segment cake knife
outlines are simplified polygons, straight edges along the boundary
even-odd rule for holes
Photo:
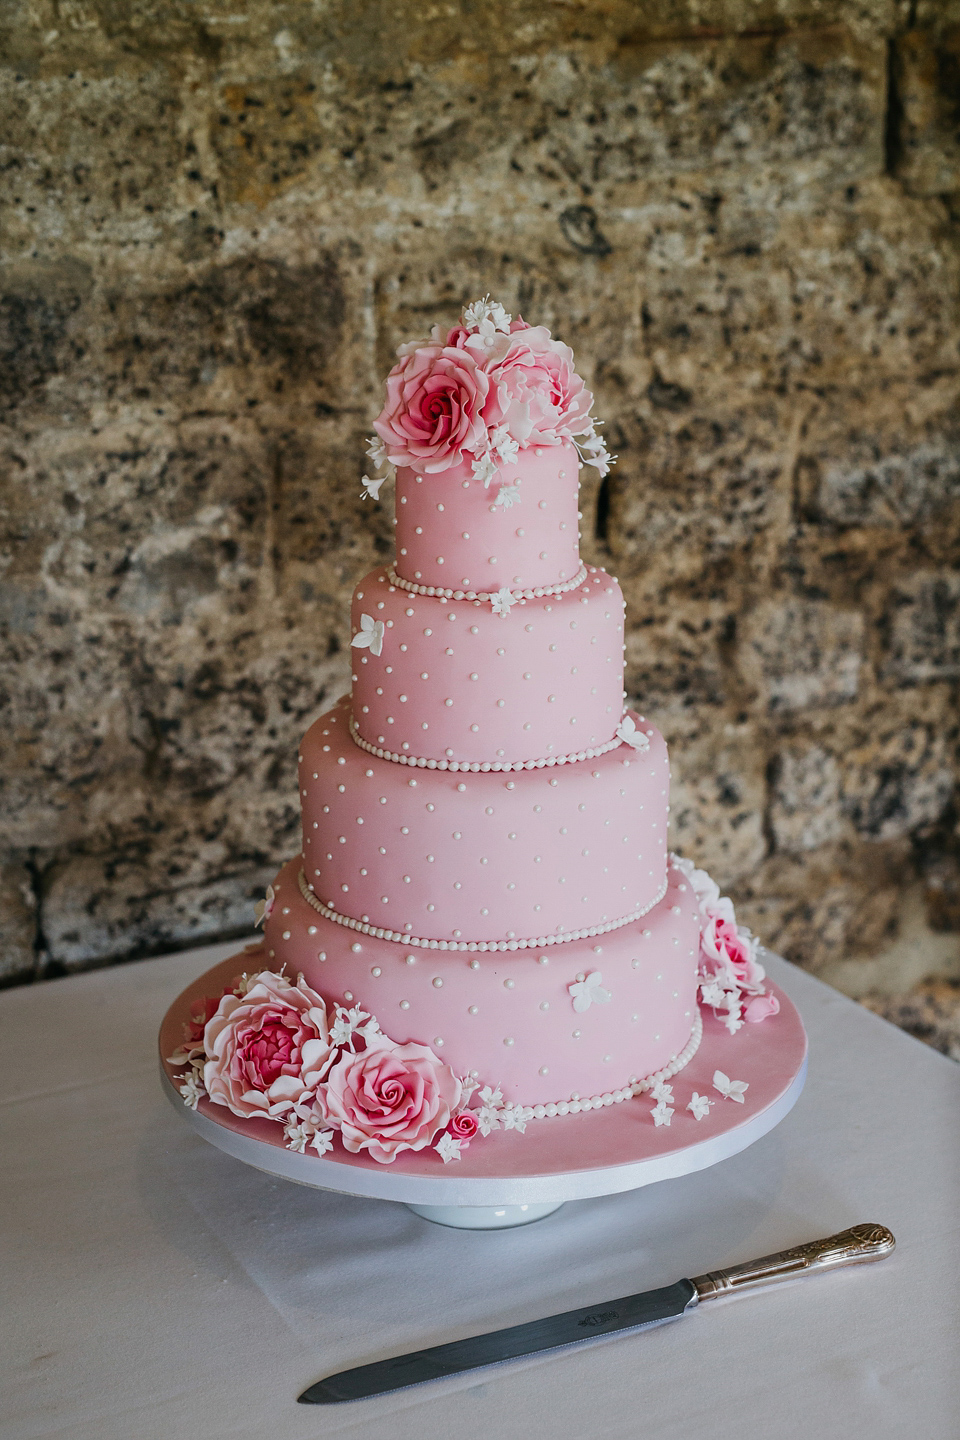
[[[826,1238],[723,1270],[713,1272],[657,1289],[339,1372],[308,1387],[298,1398],[304,1404],[334,1404],[390,1392],[465,1371],[487,1367],[527,1355],[573,1346],[608,1334],[649,1328],[683,1316],[705,1300],[733,1295],[789,1279],[850,1264],[880,1259],[894,1250],[895,1236],[883,1225],[863,1223]]]

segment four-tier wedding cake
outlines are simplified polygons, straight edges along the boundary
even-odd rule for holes
[[[191,1105],[204,1094],[241,1115],[277,1120],[293,1149],[365,1151],[381,1163],[429,1146],[448,1164],[476,1137],[615,1104],[650,1090],[668,1124],[669,1079],[695,1054],[701,1035],[700,1005],[710,1005],[731,1031],[776,1012],[751,938],[707,874],[667,852],[670,768],[665,741],[644,715],[623,707],[624,600],[616,579],[580,560],[578,496],[581,466],[613,463],[591,417],[592,402],[566,345],[486,299],[466,308],[458,325],[400,349],[369,453],[379,473],[362,484],[375,501],[387,480],[396,478],[396,559],[362,578],[352,599],[352,692],[310,726],[298,756],[303,850],[281,870],[263,905],[264,941],[251,972],[198,1013],[174,1061],[186,1068],[181,1092]]]

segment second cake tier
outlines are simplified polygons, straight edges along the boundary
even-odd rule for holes
[[[587,752],[609,744],[621,717],[623,697],[623,598],[617,583],[602,570],[591,567],[580,585],[564,594],[519,601],[505,617],[492,613],[490,604],[411,594],[391,582],[388,570],[379,569],[364,577],[353,597],[352,631],[362,643],[379,623],[376,647],[361,643],[353,648],[353,715],[358,736],[374,753],[441,761],[511,763]]]
[[[463,773],[407,767],[364,753],[350,737],[350,697],[316,721],[302,740],[299,764],[306,883],[323,907],[353,927],[444,948],[549,945],[561,937],[597,935],[642,914],[662,897],[665,884],[669,773],[666,743],[653,726],[632,716],[647,744],[642,752],[625,743],[599,757],[570,764],[539,763],[536,768],[503,774],[487,771]]]

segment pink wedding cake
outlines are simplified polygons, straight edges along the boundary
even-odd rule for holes
[[[204,1094],[241,1115],[275,1120],[294,1149],[364,1151],[380,1163],[429,1146],[448,1164],[473,1140],[618,1103],[665,1085],[696,1052],[701,1033],[700,1005],[710,1005],[732,1031],[775,1012],[751,938],[708,876],[667,850],[670,774],[666,743],[647,717],[623,706],[624,600],[616,579],[580,560],[579,471],[589,463],[605,474],[612,462],[591,416],[593,398],[576,372],[570,348],[486,299],[467,308],[455,328],[401,347],[369,452],[379,474],[362,482],[372,500],[396,477],[395,560],[363,577],[352,597],[352,691],[309,728],[298,755],[303,850],[280,871],[263,905],[264,940],[248,974],[199,1014],[174,1062],[189,1067],[182,1093],[189,1104]]]

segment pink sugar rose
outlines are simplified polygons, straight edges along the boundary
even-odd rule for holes
[[[478,1120],[472,1111],[462,1111],[451,1120],[447,1130],[456,1139],[461,1140],[461,1149],[465,1149],[478,1130]]]
[[[482,413],[489,391],[489,379],[471,349],[434,344],[423,346],[402,357],[387,378],[387,402],[373,426],[385,445],[391,464],[412,468],[419,473],[440,473],[460,462],[461,453],[486,446],[486,426]]]
[[[332,1061],[326,1008],[322,997],[305,984],[302,975],[295,984],[266,970],[250,980],[245,996],[225,995],[204,1028],[205,1061],[203,1082],[211,1099],[243,1117],[286,1118],[293,1112],[301,1120],[317,1115],[317,1089]]]
[[[414,1042],[400,1045],[380,1036],[361,1055],[343,1052],[329,1073],[323,1099],[328,1120],[340,1128],[343,1145],[353,1154],[365,1149],[378,1163],[391,1164],[400,1150],[424,1150],[448,1124],[461,1095],[461,1081],[428,1047]]]
[[[769,993],[755,996],[748,1001],[743,1011],[743,1016],[746,1021],[754,1023],[760,1022],[779,1013],[780,1007],[777,997]]]
[[[722,979],[726,974],[732,978],[739,990],[755,993],[760,993],[765,972],[756,959],[757,940],[743,927],[738,926],[723,911],[718,910],[707,918],[701,933],[701,967],[704,972]]]
[[[484,411],[486,422],[492,428],[505,423],[511,435],[524,448],[534,444],[558,445],[565,438],[581,434],[588,428],[593,397],[575,370],[573,352],[568,346],[552,338],[547,327],[525,327],[512,332],[501,359],[496,351],[490,364],[490,390]]]

